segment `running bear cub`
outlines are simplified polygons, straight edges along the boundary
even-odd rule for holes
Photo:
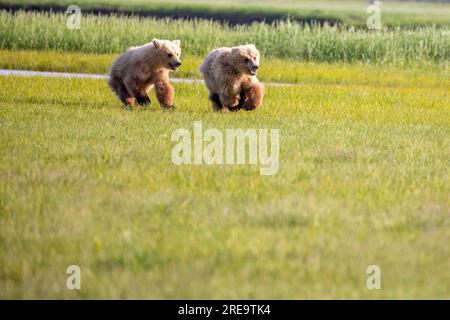
[[[177,70],[181,64],[180,57],[181,53],[180,40],[162,40],[154,39],[150,43],[137,47],[132,47],[126,51],[114,61],[111,67],[108,83],[112,90],[125,105],[145,105],[150,104],[150,99],[148,95],[148,91],[155,87],[156,95],[161,107],[168,109],[174,109],[173,99],[174,95],[174,90],[169,81],[169,72]]]
[[[243,109],[248,111],[253,110],[260,106],[262,102],[264,93],[264,87],[256,77],[257,71],[259,67],[260,57],[259,52],[254,45],[250,44],[231,48],[226,47],[215,49],[208,54],[200,68],[200,70],[203,74],[206,85],[209,91],[209,99],[211,100],[213,110],[225,112],[230,111],[236,111]]]

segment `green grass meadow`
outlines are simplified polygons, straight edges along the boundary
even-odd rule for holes
[[[401,26],[374,32],[351,26],[308,26],[293,21],[231,26],[203,20],[177,20],[84,14],[80,31],[65,29],[66,16],[59,13],[0,12],[0,69],[9,69],[106,74],[113,59],[129,46],[142,44],[154,38],[183,40],[182,68],[171,77],[201,79],[198,68],[206,53],[213,47],[255,42],[262,54],[258,77],[267,84],[263,106],[255,111],[224,114],[213,113],[203,83],[175,83],[175,112],[163,112],[151,91],[152,105],[125,109],[103,80],[0,76],[0,299],[42,299],[368,299],[450,299],[450,115],[450,46],[448,25]],[[280,129],[280,170],[273,176],[260,176],[259,165],[173,165],[171,133],[183,127],[192,133],[194,121],[202,121],[203,129]],[[77,264],[81,269],[81,290],[66,289],[66,267]],[[377,264],[381,269],[381,290],[368,290],[366,267]],[[289,0],[279,8],[301,10],[308,2]],[[273,0],[257,3],[252,0],[248,4],[271,12]],[[112,6],[118,1],[82,0],[83,4]],[[311,9],[332,8],[328,1],[309,3]],[[242,1],[220,1],[220,5],[240,8]],[[413,4],[410,9],[420,16],[420,4]],[[127,10],[142,3],[135,0],[125,5]],[[175,5],[194,6],[190,0],[182,0]],[[356,1],[346,1],[348,11],[356,5]],[[439,3],[432,12],[445,12]],[[395,11],[395,6],[386,0],[386,6]]]
[[[0,290],[2,298],[383,298],[449,298],[449,265],[450,211],[449,193],[450,101],[447,78],[443,77],[432,87],[406,79],[399,85],[372,83],[370,71],[363,75],[368,83],[309,83],[283,87],[268,87],[264,106],[256,111],[224,115],[211,113],[205,88],[200,84],[176,84],[176,112],[163,112],[155,105],[130,111],[123,109],[102,80],[0,77],[1,92],[0,243]],[[171,161],[171,132],[178,128],[191,129],[195,120],[202,120],[204,128],[278,128],[280,132],[280,171],[274,176],[259,176],[259,166],[214,166],[174,165]],[[82,290],[65,289],[65,268],[71,264],[80,265],[82,272]],[[382,268],[382,290],[371,291],[366,288],[366,267],[373,263]]]

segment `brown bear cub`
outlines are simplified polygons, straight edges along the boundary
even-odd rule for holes
[[[262,104],[264,92],[264,87],[256,77],[257,71],[259,67],[260,55],[255,46],[250,44],[231,48],[219,48],[212,51],[208,54],[200,68],[200,70],[203,74],[206,85],[209,91],[209,99],[211,100],[213,110],[225,112],[230,111],[237,111],[241,109],[248,110],[254,110]]]
[[[126,51],[113,62],[110,72],[108,83],[111,88],[121,101],[126,105],[145,105],[150,104],[150,99],[148,95],[149,90],[155,87],[156,95],[161,107],[168,109],[174,109],[173,99],[174,95],[174,90],[169,81],[169,72],[177,70],[181,64],[180,57],[181,53],[180,40],[171,41],[154,39],[153,41],[142,46],[131,48]]]

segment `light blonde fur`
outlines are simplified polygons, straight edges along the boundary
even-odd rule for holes
[[[205,83],[209,91],[209,96],[214,111],[236,111],[240,109],[253,110],[262,104],[264,92],[263,86],[256,77],[256,71],[259,66],[260,60],[260,55],[255,46],[250,44],[231,48],[226,47],[215,49],[208,54],[200,68],[204,77]]]
[[[130,48],[126,51],[114,61],[110,70],[110,76],[108,82],[111,88],[125,105],[144,104],[151,103],[147,93],[155,86],[156,95],[160,104],[164,108],[173,108],[173,102],[174,90],[169,81],[169,72],[178,68],[181,64],[180,57],[181,53],[180,40],[171,41],[154,39],[149,43],[142,46]]]

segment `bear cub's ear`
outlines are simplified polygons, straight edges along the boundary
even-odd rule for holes
[[[179,40],[175,40],[173,41],[172,41],[175,45],[180,46],[181,46],[181,41]]]
[[[240,53],[240,47],[233,47],[230,52],[232,55],[236,55]]]
[[[160,45],[160,41],[157,39],[153,39],[152,42],[155,47],[159,47]]]

